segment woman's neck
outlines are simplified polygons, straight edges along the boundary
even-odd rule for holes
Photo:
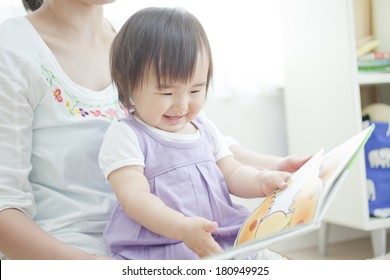
[[[27,18],[53,53],[63,70],[74,83],[84,87],[95,91],[99,91],[105,88],[111,83],[111,79],[109,65],[109,53],[112,42],[116,34],[109,22],[104,19],[103,14],[103,6],[86,4],[80,1],[66,0],[46,0],[40,8],[27,16]]]
[[[47,0],[43,4],[38,10],[28,15],[27,18],[39,29],[44,30],[47,28],[51,31],[73,40],[85,40],[91,42],[102,36],[107,25],[103,16],[103,6],[83,3],[79,1],[73,1],[69,0],[65,1]]]

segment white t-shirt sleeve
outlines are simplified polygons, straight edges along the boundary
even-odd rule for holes
[[[201,118],[203,123],[205,123],[210,130],[211,133],[214,141],[214,152],[215,160],[217,161],[227,156],[231,156],[233,155],[229,148],[229,145],[225,138],[221,133],[214,123],[209,120],[205,115],[204,113],[201,113],[200,118]]]
[[[229,147],[232,145],[238,145],[239,143],[236,139],[232,137],[221,133],[217,127],[214,122],[209,119],[204,111],[201,111],[199,115],[206,123],[219,133],[221,140],[225,142],[225,144]]]
[[[144,167],[144,156],[140,147],[138,138],[131,127],[125,123],[120,121],[116,121],[111,124],[106,133],[99,154],[99,165],[102,170],[105,177],[108,178],[110,173],[122,167],[136,165]]]
[[[39,72],[29,70],[29,58],[27,53],[17,53],[20,51],[17,46],[8,41],[13,32],[19,32],[18,30],[14,30],[12,25],[8,24],[9,25],[0,29],[0,110],[1,114],[0,123],[1,154],[0,161],[0,211],[9,208],[17,208],[26,214],[30,217],[35,217],[36,210],[32,187],[28,179],[32,167],[30,162],[32,145],[32,131],[35,100],[39,98],[35,94],[41,83],[35,81],[39,80]],[[36,88],[30,88],[28,82],[30,79]],[[6,26],[3,22],[1,27]]]

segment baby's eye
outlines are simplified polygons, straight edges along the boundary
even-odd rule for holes
[[[194,90],[190,92],[194,94],[195,93],[201,92],[200,91],[200,90]]]

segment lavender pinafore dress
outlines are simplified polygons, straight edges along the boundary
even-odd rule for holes
[[[150,185],[151,192],[164,201],[166,205],[182,213],[186,216],[199,216],[217,222],[219,227],[213,234],[214,239],[224,248],[232,247],[241,225],[249,214],[246,208],[232,203],[223,175],[216,163],[213,153],[213,140],[211,134],[205,125],[198,119],[193,122],[200,131],[200,138],[192,142],[179,143],[163,139],[135,120],[130,114],[124,121],[133,129],[139,140],[140,146],[145,158],[145,166],[144,173]],[[182,241],[172,240],[149,231],[129,217],[117,202],[109,223],[104,231],[104,238],[114,259],[200,259]],[[143,211],[149,211],[146,207]]]

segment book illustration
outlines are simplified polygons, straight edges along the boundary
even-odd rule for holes
[[[256,209],[251,213],[243,224],[238,234],[234,247],[212,257],[210,259],[237,259],[241,258],[265,248],[276,242],[318,229],[322,219],[333,198],[374,129],[374,124],[325,154],[321,148],[316,154],[291,176],[285,189],[275,191],[268,195]]]
[[[322,182],[319,176],[321,157],[324,150],[321,150],[310,159],[308,163],[295,173],[288,182],[288,187],[283,190],[279,190],[275,191],[268,196],[259,207],[254,210],[244,223],[238,235],[235,246],[243,244],[247,242],[262,238],[272,234],[295,226],[299,224],[303,224],[313,220],[317,209],[318,201],[322,187]]]
[[[238,235],[236,242],[236,246],[258,239],[297,225],[312,221],[315,215],[316,208],[321,189],[322,183],[319,177],[320,162],[322,154],[322,150],[310,159],[308,163],[294,174],[288,182],[288,187],[283,190],[279,190],[275,191],[268,196],[259,207],[254,210],[244,223]]]

